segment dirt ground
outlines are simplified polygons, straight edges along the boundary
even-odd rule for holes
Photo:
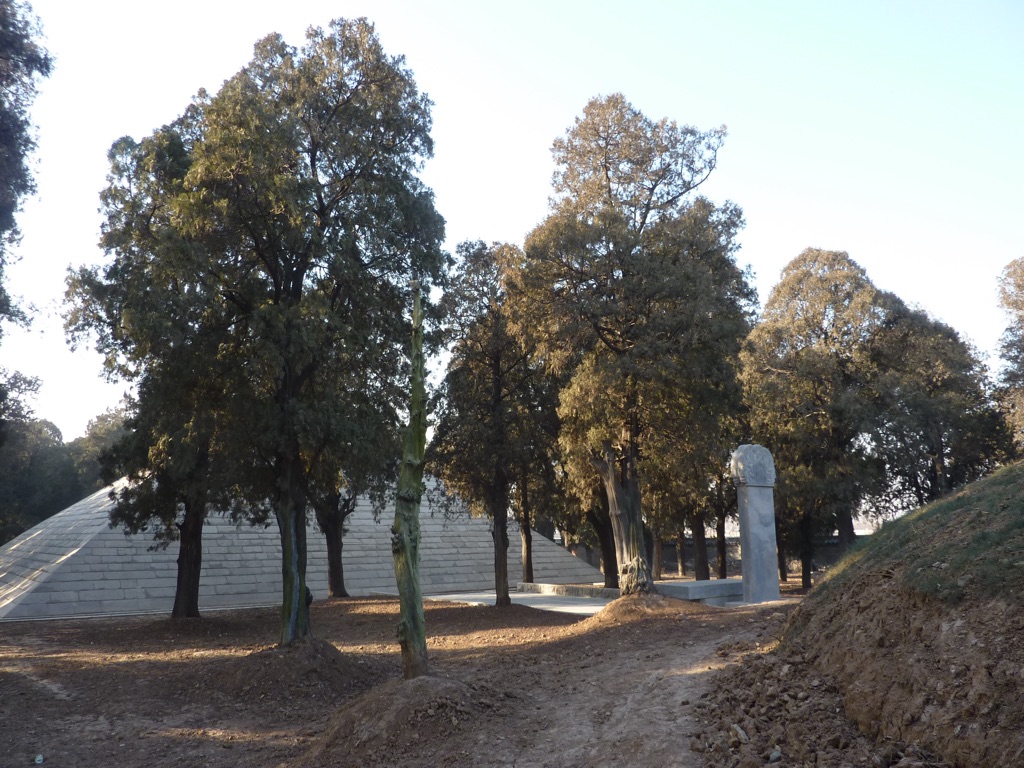
[[[756,765],[774,761],[784,765],[896,765],[905,755],[865,740],[843,716],[832,684],[816,675],[799,686],[794,675],[781,687],[812,721],[795,734],[784,731],[756,757],[737,717],[740,698],[764,677],[741,678],[766,663],[782,676],[782,663],[769,655],[796,600],[754,607],[714,608],[657,597],[619,599],[591,619],[515,606],[506,609],[431,602],[426,605],[431,676],[404,683],[395,632],[399,608],[393,599],[355,598],[314,604],[311,610],[316,643],[294,648],[276,649],[277,613],[270,609],[210,613],[198,620],[174,621],[153,616],[46,622],[0,623],[0,766],[112,766],[202,766],[239,768],[337,766],[515,766],[519,767]],[[771,734],[771,718],[782,711],[760,714],[765,732]]]

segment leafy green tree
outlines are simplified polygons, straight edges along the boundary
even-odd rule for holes
[[[103,456],[109,453],[116,444],[126,436],[127,430],[125,424],[127,413],[125,406],[121,405],[116,408],[110,409],[94,418],[88,423],[85,435],[72,441],[70,447],[82,490],[87,493],[100,489],[107,484],[103,478]]]
[[[358,365],[346,367],[334,365],[328,369],[333,375],[318,378],[319,398],[344,396],[351,405],[346,412],[332,414],[337,422],[312,425],[307,463],[309,474],[309,501],[314,510],[318,527],[325,537],[328,560],[328,597],[348,597],[344,579],[343,552],[345,521],[354,511],[358,498],[368,499],[377,518],[393,496],[394,481],[401,456],[400,429],[393,388],[388,383],[393,380]],[[397,359],[393,358],[385,362],[397,363]]]
[[[560,455],[558,444],[560,425],[557,415],[558,381],[534,361],[517,400],[518,407],[513,425],[513,442],[519,446],[515,462],[515,478],[511,499],[511,507],[520,531],[522,571],[522,581],[532,583],[534,579],[532,530],[548,521],[562,520],[578,503],[567,492],[559,471]]]
[[[853,517],[867,505],[894,514],[941,497],[953,489],[984,475],[1011,454],[1011,443],[993,399],[986,372],[976,352],[949,327],[907,307],[897,296],[876,289],[863,270],[844,253],[808,249],[787,265],[744,352],[744,379],[755,439],[772,449],[779,472],[779,503],[784,537],[796,532],[803,566],[803,582],[809,587],[814,538],[837,530],[844,545],[853,539]]]
[[[152,530],[156,547],[164,548],[174,541],[179,541],[175,596],[171,616],[176,619],[200,617],[199,596],[202,561],[202,532],[211,506],[226,508],[229,502],[229,476],[224,455],[215,439],[220,414],[216,406],[221,391],[208,387],[210,370],[195,367],[169,375],[161,366],[153,366],[139,379],[138,392],[131,405],[131,413],[117,441],[100,456],[104,478],[108,483],[124,477],[129,482],[117,485],[114,491],[116,502],[110,514],[111,525],[133,534]]]
[[[11,258],[10,250],[20,237],[16,219],[23,200],[35,190],[34,182],[27,159],[37,146],[28,112],[35,98],[39,79],[50,74],[53,62],[49,54],[38,42],[42,31],[29,3],[16,0],[0,0],[0,321],[26,322],[25,315],[14,303],[5,286],[5,269]],[[0,441],[7,418],[5,401],[10,397],[16,397],[22,382],[10,379],[10,375],[0,368]]]
[[[734,265],[735,235],[743,220],[739,209],[731,203],[718,207],[692,193],[712,172],[725,130],[705,132],[664,119],[655,123],[629,104],[621,94],[592,99],[566,135],[554,143],[555,193],[549,217],[526,238],[526,263],[519,280],[534,309],[522,322],[536,330],[545,362],[568,377],[560,395],[561,449],[578,498],[587,499],[591,491],[586,475],[598,473],[607,496],[617,552],[620,590],[625,594],[652,589],[651,569],[645,554],[641,482],[645,462],[653,461],[653,436],[669,421],[665,414],[681,404],[692,414],[708,396],[708,407],[735,376],[733,361],[746,329],[751,292],[744,274]]]
[[[893,515],[922,506],[986,474],[1013,455],[1012,436],[994,400],[986,368],[978,354],[950,327],[927,316],[923,311],[909,309],[896,300],[890,300],[894,307],[890,320],[876,331],[871,344],[876,376],[871,384],[880,412],[871,436],[873,454],[885,461],[886,481],[881,497],[875,497],[873,507]]]
[[[324,399],[314,383],[352,357],[395,358],[409,323],[397,308],[407,304],[409,274],[419,274],[427,290],[443,269],[443,222],[416,173],[431,152],[429,99],[419,93],[403,59],[386,56],[371,25],[363,19],[333,21],[328,30],[309,29],[305,46],[298,50],[274,34],[257,43],[253,60],[212,96],[202,91],[181,118],[140,143],[124,138],[113,148],[111,179],[106,192],[104,244],[113,261],[103,269],[81,270],[70,287],[77,306],[68,319],[72,330],[97,330],[111,369],[140,375],[186,344],[195,346],[197,363],[215,349],[210,365],[212,390],[224,395],[217,437],[235,475],[235,497],[255,514],[272,509],[282,541],[282,645],[307,638],[310,631],[305,593],[306,519],[312,456],[323,442],[323,425],[342,423],[351,403],[337,390]],[[178,366],[166,366],[159,374],[174,375]]]
[[[546,456],[544,427],[536,422],[545,416],[537,397],[543,397],[543,372],[528,348],[513,334],[507,312],[506,273],[523,260],[517,248],[506,245],[485,246],[482,242],[467,242],[458,247],[458,267],[445,295],[450,321],[448,332],[453,343],[431,449],[431,465],[444,486],[469,505],[472,512],[488,516],[492,520],[496,605],[511,605],[508,582],[508,515],[515,485],[520,509],[530,509],[530,485],[535,485],[533,460]],[[529,513],[519,521],[529,536]]]
[[[862,437],[872,431],[877,411],[868,388],[874,376],[869,341],[890,314],[890,301],[873,286],[863,269],[843,252],[807,249],[786,266],[749,338],[749,345],[743,354],[744,384],[754,440],[771,449],[779,474],[779,502],[776,509],[798,529],[804,586],[810,586],[814,536],[837,528],[843,545],[853,540],[853,517],[862,498],[884,478]]]
[[[85,495],[82,491],[69,446],[64,444],[59,429],[49,421],[26,418],[9,421],[7,438],[0,447],[0,497],[4,500],[0,523],[4,543],[22,532],[80,500]]]

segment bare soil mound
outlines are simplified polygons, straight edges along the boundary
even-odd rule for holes
[[[719,678],[704,710],[705,730],[692,746],[707,755],[707,765],[756,765],[775,758],[802,765],[933,766],[1024,766],[1024,591],[1024,465],[1014,465],[948,498],[885,526],[835,568],[826,582],[812,592],[792,615],[780,647],[765,655],[747,648],[746,659]]]
[[[432,676],[424,676],[408,681],[392,680],[348,703],[332,717],[324,735],[317,744],[293,764],[289,768],[318,768],[322,766],[359,766],[400,764],[402,756],[419,748],[428,751],[435,741],[448,739],[458,730],[467,728],[471,720],[490,709],[489,700],[475,688],[459,681]]]
[[[215,695],[232,698],[237,697],[261,699],[272,697],[284,702],[296,699],[314,699],[322,702],[331,701],[357,693],[371,686],[383,671],[375,663],[357,655],[342,653],[331,643],[319,639],[283,647],[271,645],[256,649],[247,655],[225,659],[205,681],[206,687]]]

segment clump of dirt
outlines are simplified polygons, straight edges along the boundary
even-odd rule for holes
[[[246,655],[228,659],[218,664],[215,671],[204,680],[205,686],[215,695],[231,698],[264,699],[269,697],[281,700],[308,699],[323,701],[335,701],[369,688],[387,672],[365,658],[354,654],[344,654],[329,642],[317,640],[285,646],[263,646]]]
[[[450,738],[457,732],[465,730],[491,708],[489,703],[494,697],[483,695],[478,687],[455,680],[432,676],[423,676],[408,681],[392,680],[347,703],[331,719],[324,734],[313,747],[297,760],[289,764],[289,768],[317,768],[333,766],[368,766],[397,764],[406,755],[419,749],[429,751],[433,746]]]
[[[669,598],[655,594],[639,594],[621,597],[609,603],[597,613],[579,624],[580,631],[591,631],[599,627],[620,624],[626,624],[651,620],[681,620],[685,618],[707,614],[708,608],[700,604]]]

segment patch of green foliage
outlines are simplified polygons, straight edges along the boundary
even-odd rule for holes
[[[1008,602],[1024,603],[1024,462],[1004,468],[948,497],[885,524],[874,534],[861,540],[831,572],[820,588],[825,592],[841,587],[852,578],[869,572],[898,578],[902,585],[950,604],[955,604],[969,597],[986,599],[998,598]]]

